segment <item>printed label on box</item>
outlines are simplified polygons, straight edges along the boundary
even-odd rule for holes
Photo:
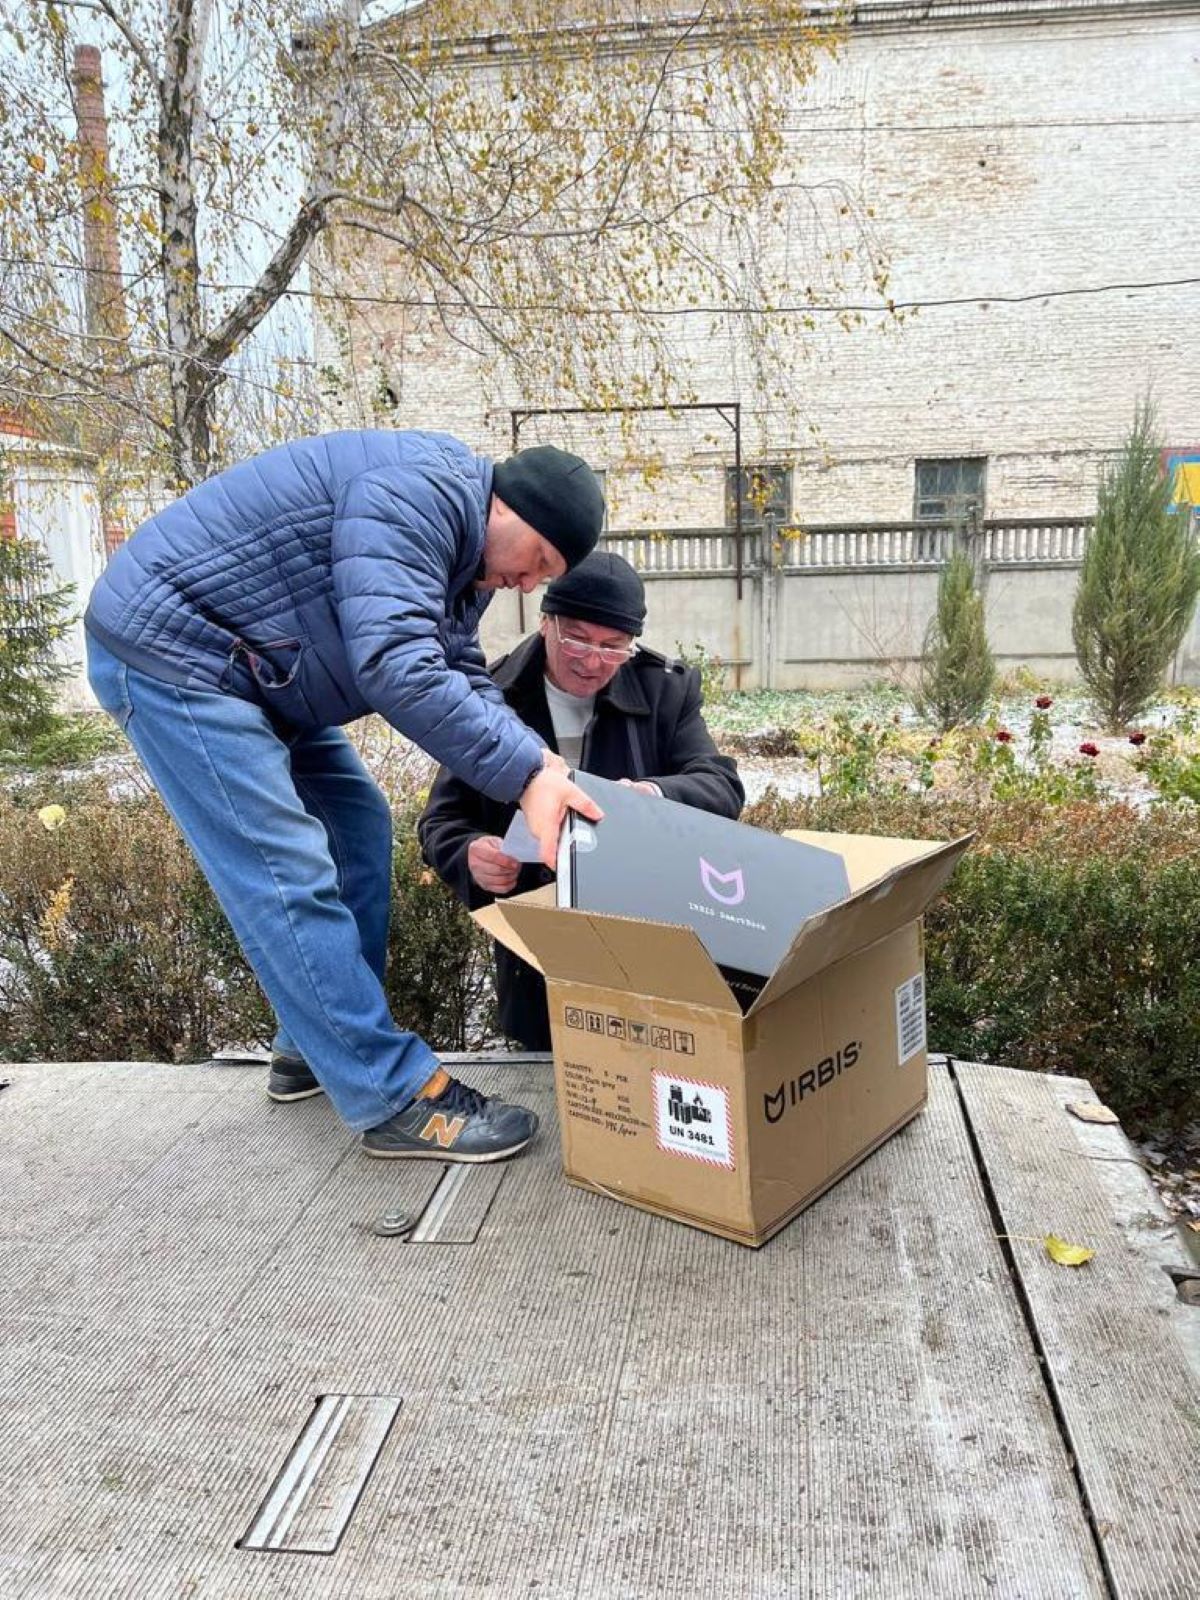
[[[561,1063],[560,1089],[565,1117],[621,1139],[636,1138],[650,1131],[648,1118],[635,1111],[629,1074],[614,1065],[570,1059],[564,1056]]]
[[[926,1046],[926,1028],[924,982],[924,974],[918,974],[895,990],[895,999],[898,1047],[898,1065],[902,1065]]]
[[[655,1071],[652,1076],[654,1098],[656,1143],[664,1152],[677,1153],[731,1170],[735,1165],[731,1138],[728,1091],[724,1087]]]

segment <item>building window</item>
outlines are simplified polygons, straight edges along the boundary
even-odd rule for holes
[[[791,470],[788,466],[756,465],[741,470],[742,518],[745,525],[760,525],[769,515],[780,525],[791,521]],[[727,528],[736,526],[738,471],[727,467],[725,487],[725,519]]]
[[[964,458],[923,459],[916,462],[915,477],[914,521],[945,521],[963,525],[983,515],[986,458]]]

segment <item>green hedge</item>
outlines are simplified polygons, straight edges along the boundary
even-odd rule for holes
[[[746,814],[755,824],[947,839],[975,829],[979,838],[926,918],[931,1046],[961,1057],[1087,1076],[1134,1130],[1185,1123],[1200,1114],[1200,823],[1193,807],[1160,807],[1146,815],[1093,799],[1058,805],[923,797],[896,792],[783,802],[770,796]],[[115,803],[98,780],[56,792],[0,794],[0,1058],[198,1060],[222,1044],[266,1039],[267,1009],[217,906],[157,799],[139,791]],[[422,866],[413,836],[410,799],[398,829],[389,995],[396,1019],[442,1048],[473,1048],[494,1033],[488,943],[445,890]],[[51,798],[64,806],[62,825],[47,830],[37,812]]]
[[[1070,805],[979,804],[906,795],[783,802],[770,796],[750,811],[747,820],[772,828],[794,827],[946,839],[974,830],[978,838],[926,918],[930,1047],[953,1055],[1087,1077],[1133,1130],[1186,1123],[1200,1114],[1200,818],[1191,810],[1160,807],[1143,816],[1123,806],[1083,800]]]
[[[198,1060],[224,1044],[266,1042],[271,1016],[220,909],[157,798],[140,792],[114,803],[99,781],[0,795],[0,1059]],[[445,889],[422,868],[410,821],[398,826],[388,992],[396,1020],[445,1049],[474,1048],[494,1031],[489,944]],[[38,813],[51,800],[66,813],[58,826],[47,829]]]

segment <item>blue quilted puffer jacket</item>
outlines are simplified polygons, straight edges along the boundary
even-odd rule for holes
[[[93,591],[85,618],[88,629],[119,658],[149,675],[198,689],[232,693],[260,702],[285,730],[337,726],[373,710],[478,790],[498,800],[514,800],[541,759],[542,741],[512,714],[487,673],[476,635],[489,595],[472,587],[483,555],[493,465],[447,435],[421,432],[336,432],[294,442],[237,465],[200,485],[144,524],[114,556]]]

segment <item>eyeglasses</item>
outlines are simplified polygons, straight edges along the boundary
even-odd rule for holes
[[[553,620],[556,636],[564,654],[571,658],[582,659],[592,655],[597,656],[601,662],[607,665],[620,665],[634,656],[638,648],[636,641],[627,646],[599,646],[578,638],[563,634],[558,616],[554,615]]]

